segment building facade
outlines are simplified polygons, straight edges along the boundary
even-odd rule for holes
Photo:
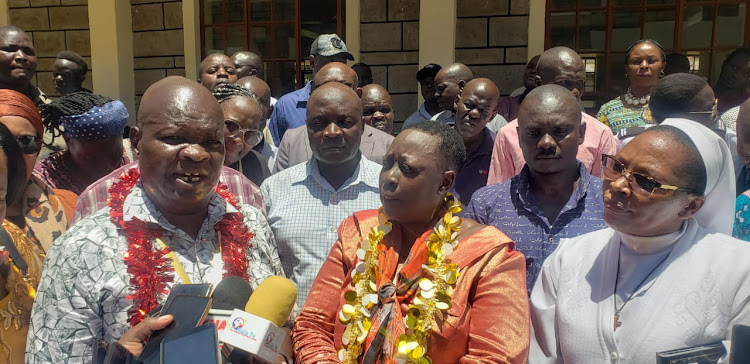
[[[588,76],[586,106],[592,110],[623,90],[623,54],[629,44],[640,38],[655,38],[669,51],[687,54],[691,61],[692,71],[714,82],[723,59],[733,49],[750,46],[750,8],[745,0],[270,0],[0,0],[0,23],[20,26],[31,34],[40,59],[36,82],[43,91],[55,97],[51,74],[54,58],[59,51],[72,50],[86,57],[91,69],[85,85],[96,92],[123,100],[133,115],[141,95],[150,84],[166,76],[179,74],[196,80],[200,58],[217,51],[229,54],[239,50],[252,50],[264,58],[266,79],[276,97],[302,86],[310,77],[308,57],[311,42],[318,34],[336,32],[342,36],[356,60],[372,66],[374,82],[385,86],[392,95],[397,122],[404,120],[421,103],[415,72],[426,63],[447,64],[456,61],[469,65],[476,76],[491,78],[505,95],[521,85],[526,61],[550,46],[563,45],[576,49],[585,59]]]

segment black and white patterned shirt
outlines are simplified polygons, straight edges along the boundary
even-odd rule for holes
[[[134,293],[123,257],[128,245],[124,233],[110,220],[110,210],[108,206],[80,221],[54,242],[47,255],[41,280],[33,307],[26,350],[26,363],[89,363],[92,359],[92,345],[95,339],[102,338],[109,342],[117,340],[129,329],[128,312],[134,302],[126,297]],[[174,250],[192,282],[212,283],[215,287],[222,279],[223,263],[217,245],[215,226],[225,214],[242,212],[246,226],[256,235],[251,241],[252,248],[248,250],[250,284],[255,289],[267,276],[284,275],[273,234],[261,211],[249,205],[241,205],[240,212],[215,193],[208,207],[208,215],[195,239],[168,222],[144,192],[139,182],[125,199],[122,218],[127,221],[137,218],[148,223],[160,226],[163,230],[162,240]],[[182,283],[175,273],[174,283]],[[167,298],[162,296],[160,302]]]

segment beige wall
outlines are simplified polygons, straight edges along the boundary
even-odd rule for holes
[[[184,65],[186,77],[191,78],[197,77],[199,66],[201,59],[200,26],[199,0],[182,0],[183,22],[184,46]]]
[[[540,54],[544,51],[545,23],[546,0],[530,0],[529,9],[528,40],[528,45],[527,60],[529,60],[536,55]]]
[[[93,0],[88,6],[91,32],[92,61],[94,70],[94,86],[93,91],[122,101],[128,109],[130,116],[130,123],[134,122],[136,113],[134,97],[132,28],[129,3],[121,0]]]
[[[132,27],[133,51],[134,63],[133,67],[135,104],[139,104],[140,98],[148,87],[157,81],[166,77],[175,75],[186,76],[185,65],[185,45],[183,29],[184,25],[183,16],[183,4],[181,0],[131,0]],[[195,79],[195,73],[188,75],[191,79]]]
[[[418,89],[415,77],[418,68],[420,48],[420,0],[361,0],[360,5],[359,43],[360,53],[359,62],[364,62],[372,67],[374,82],[383,86],[390,92],[395,115],[396,130],[407,117],[416,110]]]
[[[360,0],[345,0],[345,7],[346,11],[345,16],[345,33],[346,35],[344,40],[350,53],[354,56],[355,62],[359,62],[360,54],[360,10],[361,12]]]
[[[515,89],[523,85],[523,73],[527,59],[529,12],[529,0],[492,1],[486,0],[457,0],[455,55],[456,62],[464,63],[472,69],[475,77],[487,77],[496,83],[501,93],[505,95],[509,94]]]
[[[456,0],[421,0],[420,12],[419,41],[419,66],[422,67],[427,64],[434,63],[442,65],[446,65],[454,62],[455,57],[454,50],[456,35]]]

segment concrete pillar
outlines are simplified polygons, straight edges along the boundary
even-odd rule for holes
[[[128,109],[130,116],[130,124],[134,123],[136,114],[134,98],[133,47],[130,1],[118,0],[97,0],[88,2],[88,6],[93,80],[93,91],[122,101]]]
[[[345,0],[345,24],[344,24],[346,31],[345,42],[349,51],[355,58],[354,62],[361,62],[360,57],[360,0]]]
[[[444,66],[453,63],[455,58],[456,18],[456,0],[420,0],[419,33],[419,68],[430,63],[436,63]],[[419,92],[417,107],[424,101]]]
[[[9,14],[8,1],[6,0],[0,0],[0,26],[10,25]]]
[[[184,53],[185,59],[185,73],[187,78],[196,80],[201,60],[200,27],[200,13],[199,0],[182,0],[183,14]]]
[[[545,20],[546,4],[545,0],[529,0],[529,11],[528,34],[527,61],[529,60],[534,56],[540,54],[544,51],[545,35]]]

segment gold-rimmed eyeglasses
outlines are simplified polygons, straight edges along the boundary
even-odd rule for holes
[[[602,154],[603,173],[605,178],[615,181],[621,177],[625,177],[631,186],[631,190],[645,197],[650,197],[656,189],[660,189],[674,191],[682,191],[692,193],[690,189],[680,187],[661,183],[657,181],[652,177],[645,174],[628,169],[620,162],[610,155]]]

